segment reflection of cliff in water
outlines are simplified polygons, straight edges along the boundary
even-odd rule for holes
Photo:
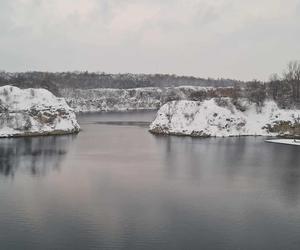
[[[43,175],[47,174],[50,170],[59,169],[61,162],[66,155],[68,150],[69,145],[74,138],[74,136],[50,136],[46,137],[23,138],[7,139],[0,139],[0,174],[7,176],[14,176],[18,170],[34,176],[39,175]]]

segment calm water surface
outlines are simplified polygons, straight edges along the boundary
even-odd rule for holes
[[[271,144],[264,143],[263,138],[202,139],[178,137],[157,137],[147,132],[147,122],[153,118],[153,113],[111,113],[80,116],[80,120],[83,131],[78,136],[43,137],[20,139],[0,139],[0,249],[176,249],[300,249],[300,147]]]

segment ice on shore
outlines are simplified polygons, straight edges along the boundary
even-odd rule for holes
[[[288,139],[276,139],[272,140],[266,140],[266,142],[271,143],[276,143],[280,144],[291,145],[300,146],[300,140]]]

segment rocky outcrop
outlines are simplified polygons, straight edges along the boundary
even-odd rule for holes
[[[87,112],[110,111],[144,110],[157,110],[164,104],[170,101],[177,100],[195,100],[200,101],[214,97],[223,96],[230,97],[233,93],[232,88],[230,87],[217,88],[209,87],[183,86],[179,87],[167,87],[163,88],[155,87],[124,89],[60,89],[60,95],[64,97],[69,105],[77,112]]]
[[[71,108],[67,104],[63,98],[58,98],[48,91],[44,89],[21,89],[11,86],[0,87],[0,137],[34,136],[39,135],[55,135],[75,133],[79,132],[80,128],[77,122],[75,114]]]
[[[204,137],[208,137],[247,136],[252,135],[267,136],[300,137],[300,126],[299,124],[300,110],[284,110],[279,108],[275,102],[271,101],[266,101],[262,107],[258,106],[243,99],[233,101],[229,98],[214,98],[203,102],[189,101],[177,101],[169,102],[160,108],[155,119],[150,126],[150,132],[157,134],[163,134],[184,135]]]

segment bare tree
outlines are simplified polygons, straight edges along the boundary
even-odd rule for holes
[[[263,106],[263,104],[266,98],[266,88],[265,84],[256,80],[252,80],[254,81],[248,82],[246,84],[246,90],[245,88],[246,96],[250,102],[256,103],[259,107]]]
[[[293,101],[297,104],[299,104],[300,100],[300,61],[291,61],[288,65],[286,72],[284,72],[284,81],[291,85],[292,89],[292,95]]]
[[[270,77],[268,89],[268,93],[271,98],[276,101],[279,97],[279,94],[281,86],[281,81],[279,75],[275,73],[274,75],[273,73]]]

